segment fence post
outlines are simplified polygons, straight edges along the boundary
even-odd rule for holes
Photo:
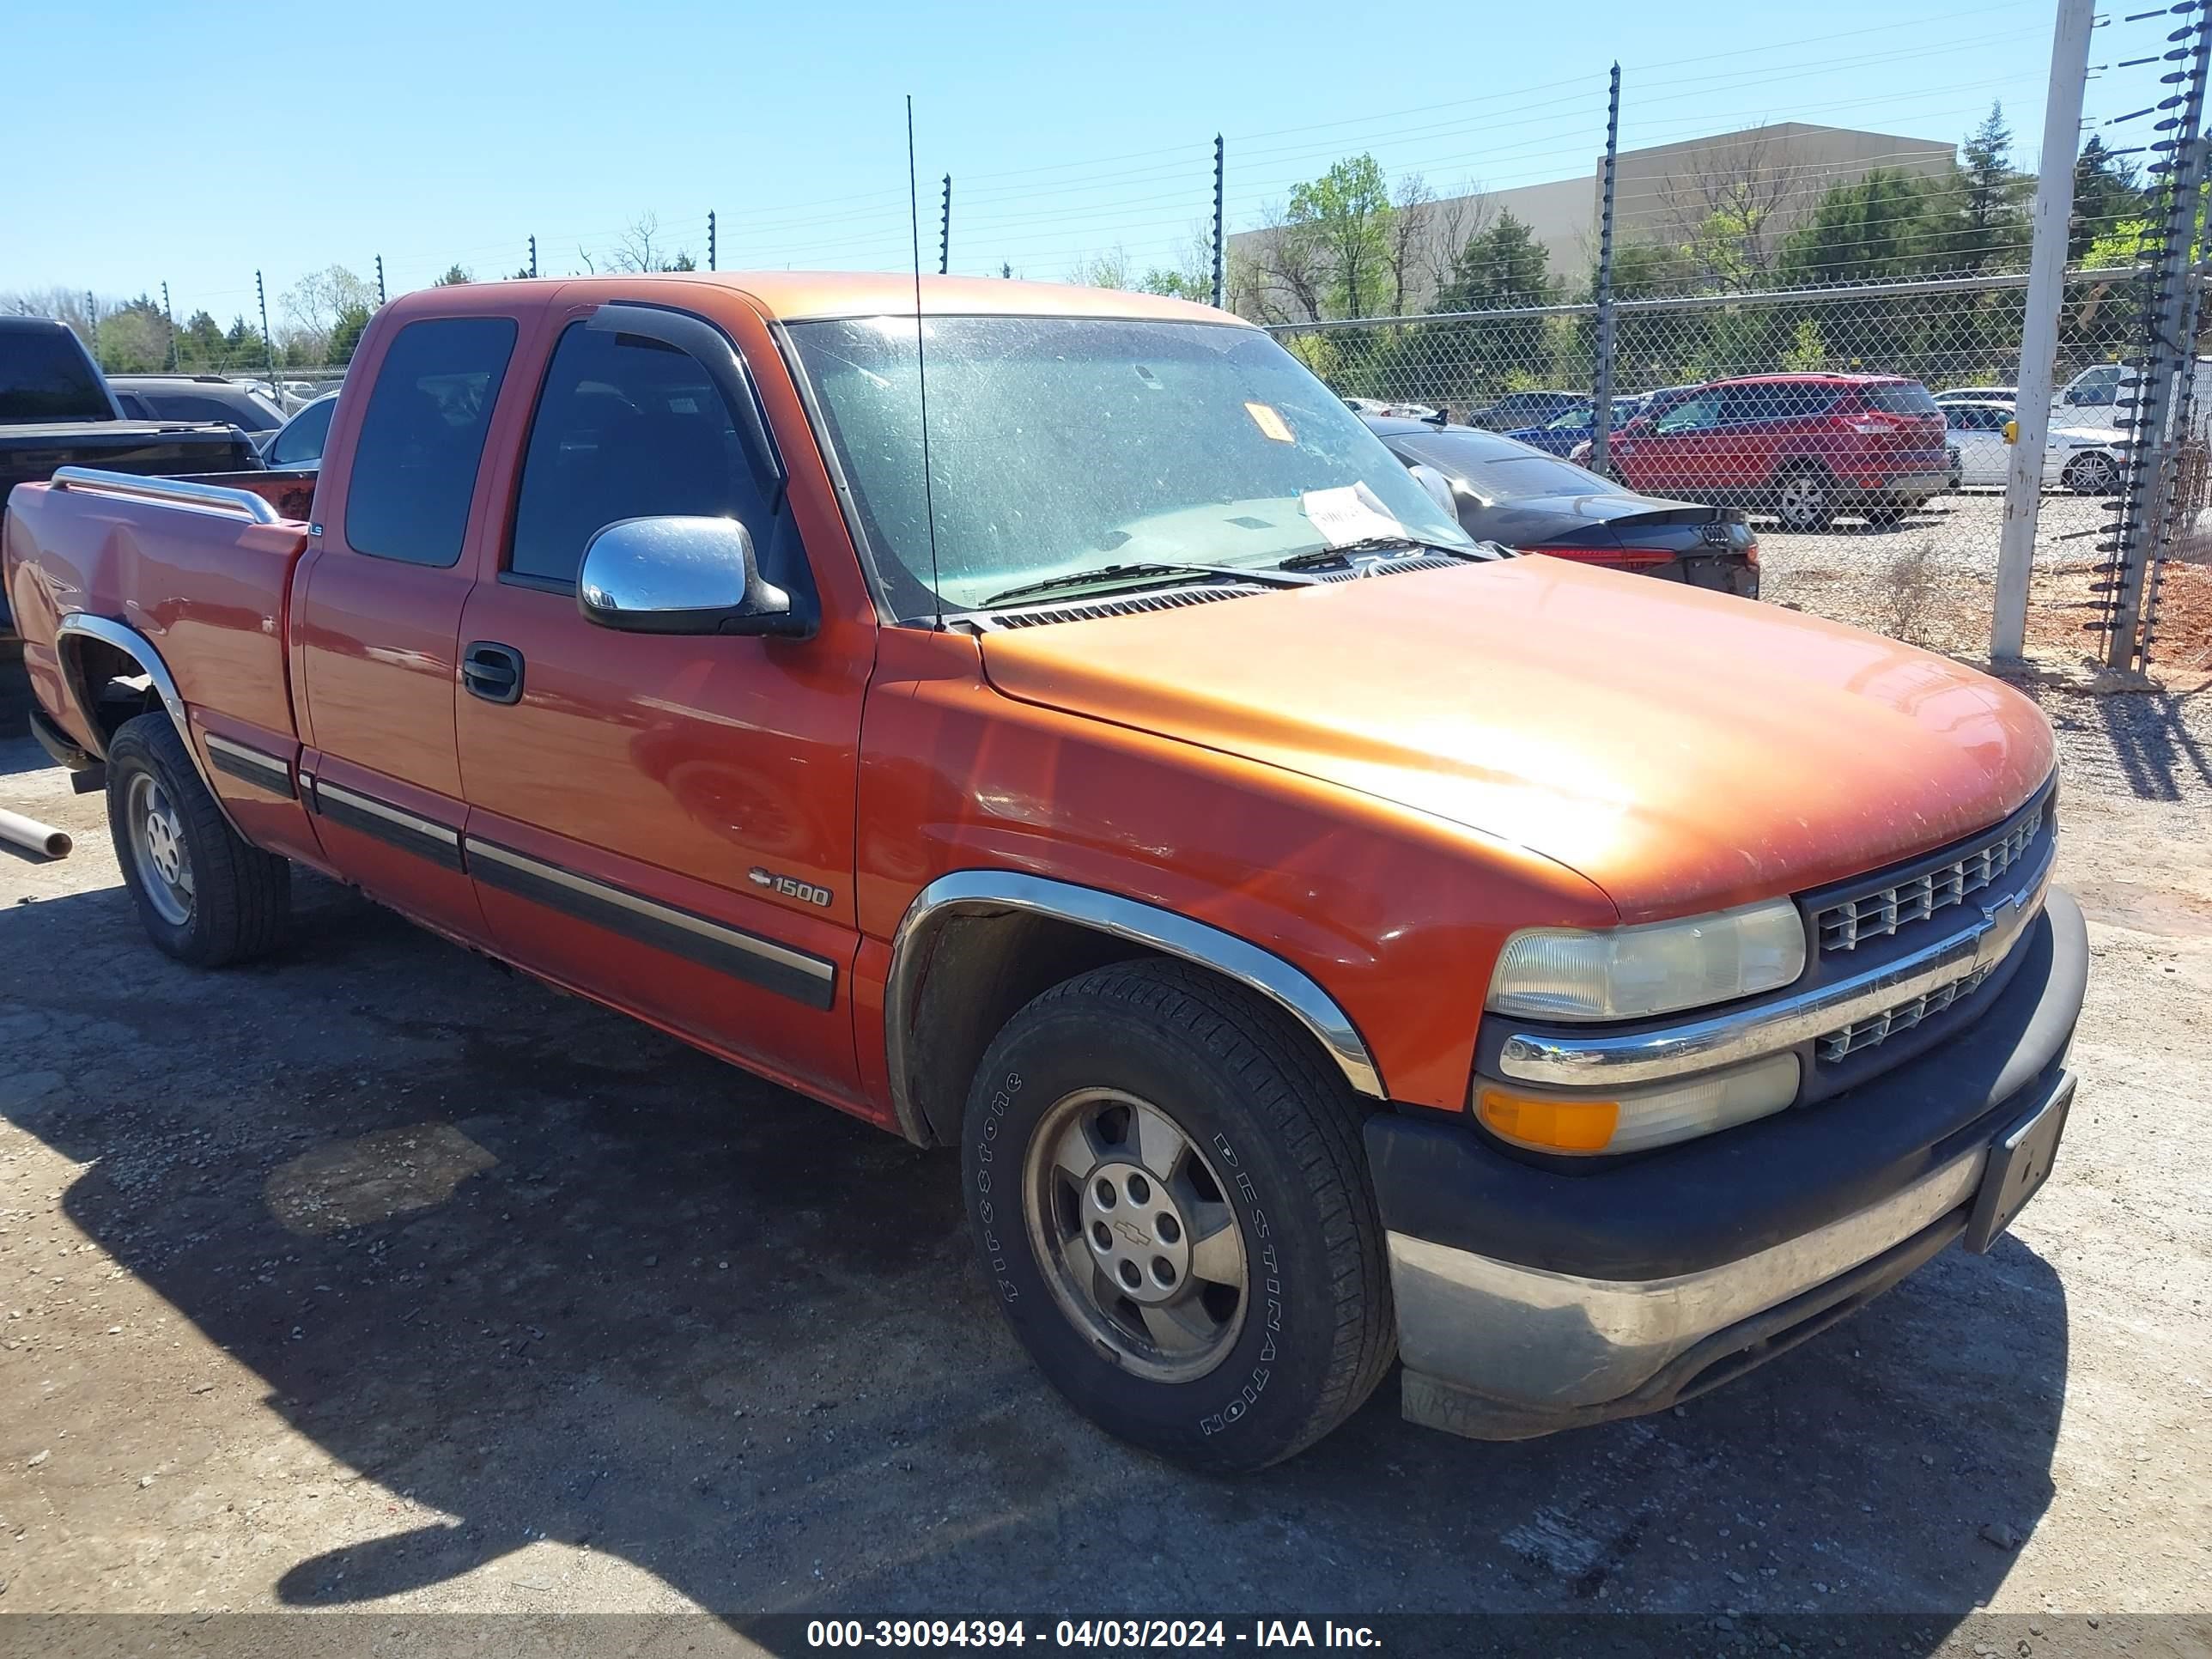
[[[534,279],[538,276],[538,252],[537,240],[534,234],[528,237],[529,262],[528,268],[530,276]]]
[[[163,295],[162,308],[167,332],[167,367],[173,373],[179,366],[179,346],[170,299],[169,286],[165,280],[161,285]]]
[[[710,210],[707,216],[707,247],[708,267],[710,272],[717,270],[717,233],[716,213]]]
[[[2033,223],[2031,260],[2015,401],[2015,439],[2009,457],[1990,638],[1992,660],[2016,661],[2023,655],[2033,557],[2038,523],[2067,250],[2087,52],[2094,17],[2094,0],[2058,0]]]
[[[1214,148],[1213,210],[1212,219],[1212,303],[1217,309],[1224,308],[1225,295],[1224,208],[1224,147],[1222,135],[1217,134]]]
[[[951,176],[948,173],[943,176],[940,228],[939,275],[946,275],[949,271],[949,241],[952,187]]]
[[[266,307],[265,291],[262,270],[256,270],[257,293],[264,342],[264,356],[270,394],[275,396],[276,380],[273,338],[269,327]]]
[[[2177,98],[2164,161],[2153,169],[2165,175],[2166,224],[2146,302],[2145,345],[2136,371],[2130,466],[2118,536],[2118,584],[2106,647],[2106,666],[2124,672],[2136,664],[2148,566],[2164,542],[2179,441],[2187,434],[2174,429],[2177,407],[2186,400],[2182,377],[2194,375],[2197,355],[2193,337],[2191,263],[2197,212],[2206,176],[2206,146],[2202,132],[2211,34],[2201,16],[2185,27],[2194,31],[2185,89]]]
[[[379,307],[386,303],[386,293],[383,259],[380,254],[374,256]]]
[[[1600,251],[1596,287],[1596,360],[1591,424],[1591,469],[1601,476],[1609,475],[1610,416],[1614,381],[1615,333],[1612,281],[1614,244],[1614,206],[1620,78],[1618,62],[1611,67],[1606,148],[1602,167],[1602,194],[1600,224]]]

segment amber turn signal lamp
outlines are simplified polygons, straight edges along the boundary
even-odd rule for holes
[[[1608,1100],[1565,1100],[1520,1095],[1485,1082],[1477,1091],[1477,1116],[1485,1126],[1508,1141],[1533,1148],[1571,1152],[1592,1152],[1604,1150],[1613,1139],[1620,1116],[1619,1102]]]

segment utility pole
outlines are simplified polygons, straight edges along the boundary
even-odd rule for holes
[[[1611,406],[1613,396],[1616,345],[1613,280],[1614,252],[1615,191],[1621,70],[1616,61],[1610,71],[1606,148],[1602,167],[1599,261],[1596,287],[1596,357],[1591,426],[1591,470],[1601,476],[1609,476]]]
[[[375,258],[376,281],[380,308],[386,302],[386,294],[384,264],[381,255],[378,254]]]
[[[170,299],[169,286],[165,280],[161,285],[163,296],[162,308],[168,335],[167,366],[173,373],[179,366],[179,346]]]
[[[948,173],[944,176],[940,221],[940,249],[939,275],[946,275],[949,271],[949,240],[952,186],[951,176]]]
[[[2118,539],[2119,566],[2106,653],[2106,667],[2125,672],[2148,649],[2143,609],[2150,568],[2162,553],[2167,532],[2179,445],[2196,371],[2195,299],[2201,277],[2191,269],[2198,212],[2207,174],[2207,146],[2203,131],[2212,36],[2202,15],[2168,37],[2196,35],[2185,49],[2189,67],[2168,76],[2182,88],[2158,106],[2173,112],[2158,126],[2172,137],[2151,146],[2165,154],[2148,171],[2160,184],[2166,218],[2147,303],[2146,336],[2136,370],[2130,454]],[[2027,448],[2027,422],[2021,422],[2021,449]],[[2128,399],[2127,381],[2124,376],[2120,397]]]
[[[1224,167],[1225,154],[1223,136],[1217,134],[1214,147],[1212,283],[1212,301],[1216,308],[1224,308],[1225,301],[1224,195]]]
[[[1992,661],[2018,661],[2024,651],[2030,580],[2042,484],[2082,103],[2094,0],[2058,0],[2032,228],[2031,261],[2015,402],[2014,442],[2010,446],[1990,640]]]
[[[273,338],[270,331],[266,307],[265,290],[262,270],[256,270],[257,293],[264,343],[264,356],[271,396],[275,394],[276,384]]]
[[[535,278],[538,276],[538,251],[537,240],[533,234],[528,239],[529,260],[528,270],[531,277]]]
[[[707,246],[708,269],[711,273],[717,270],[717,257],[716,213],[710,210],[707,216]]]

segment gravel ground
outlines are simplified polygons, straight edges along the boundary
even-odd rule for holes
[[[9,1613],[320,1609],[888,1613],[1645,1610],[1705,1614],[1910,1613],[1881,1650],[1964,1650],[1978,1607],[2009,1615],[2002,1651],[2203,1652],[2207,1639],[2209,1612],[2212,1326],[2203,1305],[2211,1249],[2212,696],[2097,696],[2040,685],[2065,755],[2062,877],[2084,901],[2096,960],[2075,1060],[2083,1085],[2054,1179],[1991,1256],[1947,1255],[1841,1328],[1678,1413],[1519,1445],[1479,1446],[1405,1425],[1393,1380],[1343,1431],[1288,1466],[1234,1483],[1192,1479],[1105,1440],[1045,1389],[1000,1326],[968,1261],[953,1166],[462,952],[338,889],[304,883],[294,942],[271,963],[222,975],[185,970],[146,945],[119,883],[98,797],[76,798],[27,739],[0,742],[0,805],[65,824],[79,842],[61,864],[0,860],[0,1603]],[[1764,538],[1776,597],[1850,591],[1869,538]],[[1954,514],[1943,559],[1964,570],[1988,556]]]

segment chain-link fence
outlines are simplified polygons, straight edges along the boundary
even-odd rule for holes
[[[1334,390],[1358,406],[1487,428],[1607,473],[1639,492],[1735,506],[1791,531],[1891,526],[1954,492],[2003,488],[2020,350],[2026,276],[2005,276],[1619,301],[1614,307],[1613,400],[1601,434],[1591,389],[1599,382],[1597,306],[1584,304],[1289,325],[1273,331]],[[2116,492],[2125,471],[2121,355],[2140,331],[2140,280],[2127,269],[2076,273],[2067,283],[2053,434],[2045,458],[2045,488],[2095,497]]]

